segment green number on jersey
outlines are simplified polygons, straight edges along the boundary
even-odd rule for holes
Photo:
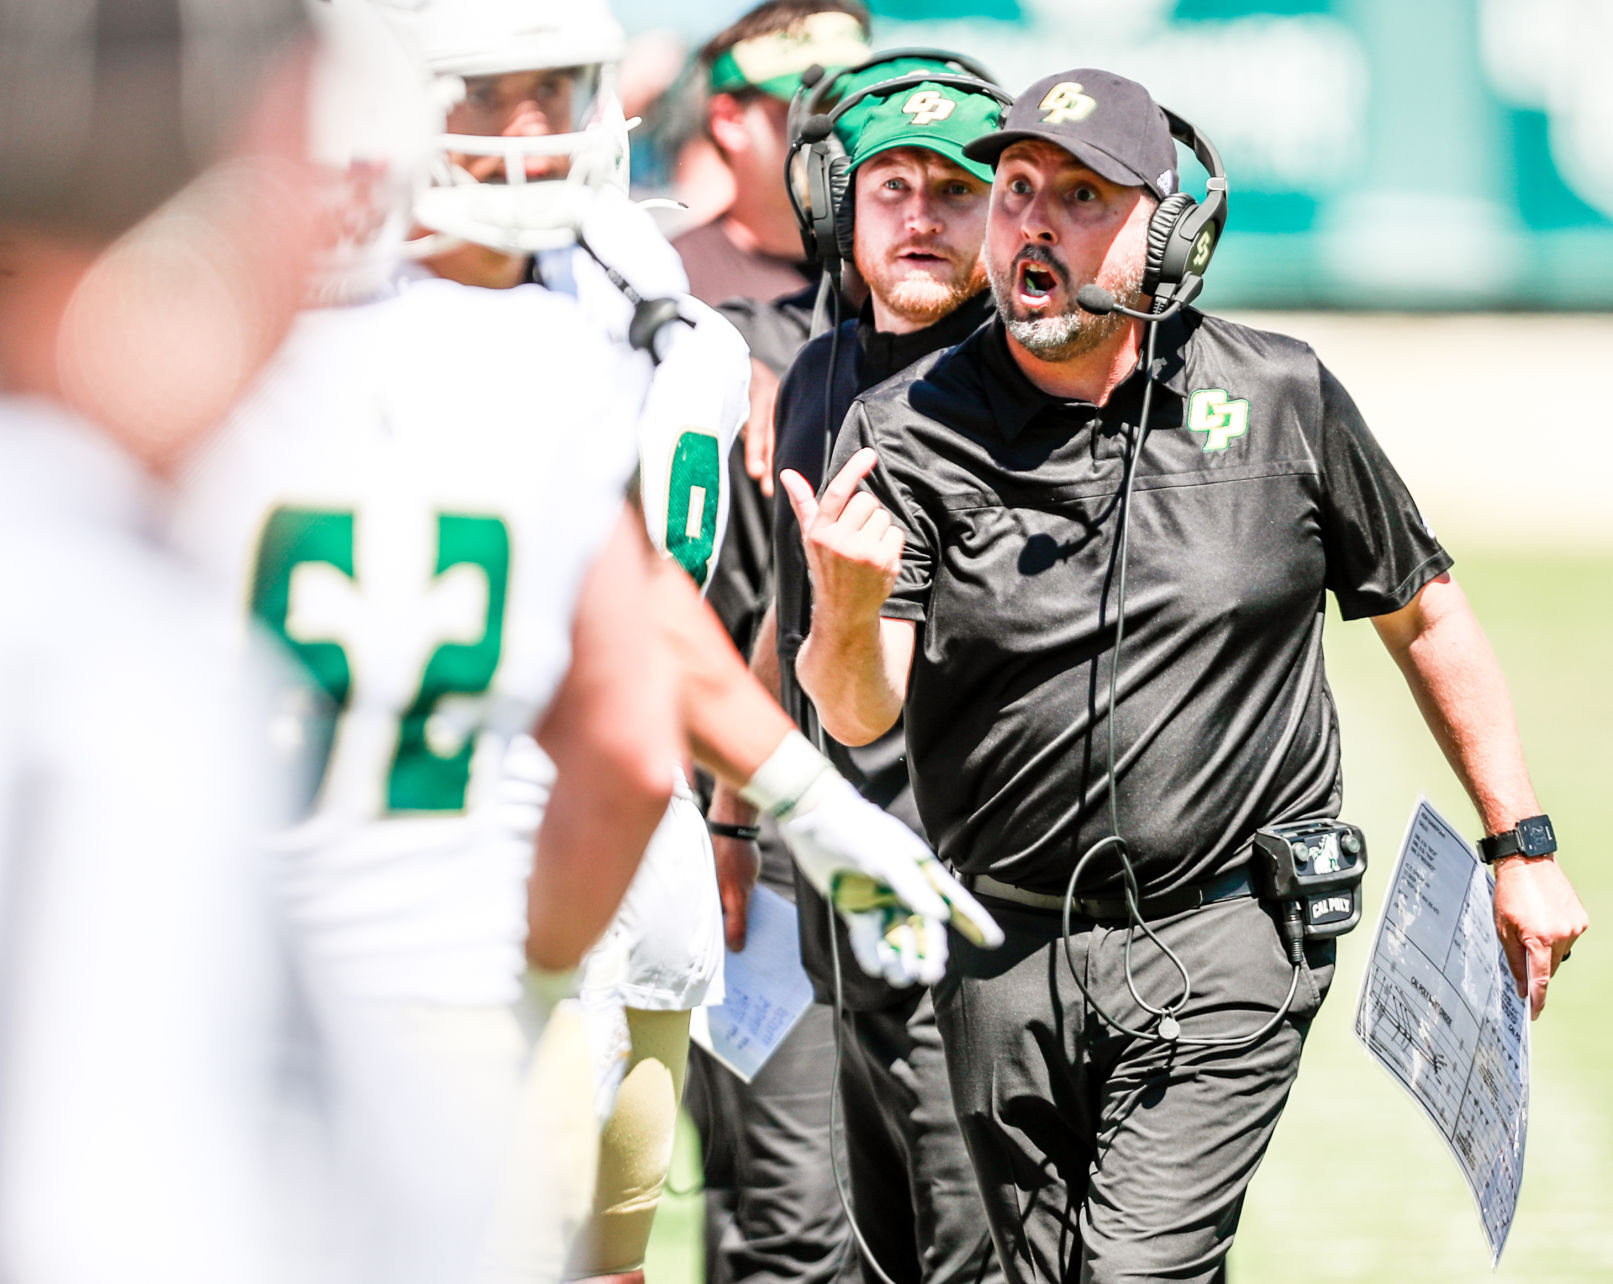
[[[668,553],[690,574],[697,586],[704,586],[710,569],[709,565],[716,543],[719,497],[722,480],[717,438],[706,432],[690,430],[683,433],[675,445],[670,470],[667,515],[666,544]]]
[[[417,696],[402,720],[397,748],[388,778],[388,808],[393,811],[454,811],[463,810],[475,737],[467,734],[457,751],[439,757],[428,742],[428,721],[441,698],[452,693],[475,695],[486,691],[492,682],[500,656],[510,549],[507,528],[496,518],[439,514],[437,576],[461,564],[479,566],[487,576],[488,588],[487,608],[482,637],[472,644],[446,643],[439,646],[428,661]]]
[[[354,578],[354,515],[350,513],[280,507],[269,516],[261,539],[251,587],[251,612],[281,639],[300,660],[329,701],[305,723],[314,787],[322,780],[333,746],[338,717],[345,710],[351,691],[351,671],[347,655],[339,643],[328,641],[308,641],[293,637],[288,628],[293,571],[301,564],[328,564],[349,578]]]
[[[437,514],[437,577],[461,564],[480,568],[487,580],[487,605],[480,638],[472,643],[442,643],[431,652],[412,702],[402,717],[387,776],[385,796],[388,813],[460,811],[464,808],[476,731],[473,725],[442,754],[431,745],[431,718],[445,696],[480,696],[490,687],[500,659],[510,556],[509,534],[503,522],[496,517]],[[295,572],[299,566],[324,563],[358,584],[355,568],[355,516],[353,512],[281,507],[271,514],[261,539],[252,582],[251,610],[298,656],[329,701],[330,715],[315,723],[310,747],[317,759],[317,776],[322,782],[334,744],[337,719],[347,709],[352,690],[352,664],[340,641],[296,638],[289,629]]]

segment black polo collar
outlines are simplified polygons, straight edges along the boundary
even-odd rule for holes
[[[995,312],[989,290],[982,290],[929,326],[911,333],[891,333],[878,330],[874,323],[871,302],[865,302],[857,321],[857,338],[862,349],[865,370],[878,382],[905,369],[931,353],[959,344],[982,325]]]
[[[1043,391],[1031,382],[1010,354],[1005,326],[999,314],[995,314],[975,338],[980,361],[991,388],[990,404],[994,420],[1004,440],[1012,440],[1041,412],[1050,408],[1095,414],[1097,408],[1088,402],[1063,399]],[[1155,357],[1150,373],[1154,381],[1179,396],[1187,395],[1185,380],[1186,349],[1200,314],[1179,313],[1160,323]],[[1109,404],[1114,405],[1140,395],[1143,357],[1140,353],[1137,369],[1117,386]]]

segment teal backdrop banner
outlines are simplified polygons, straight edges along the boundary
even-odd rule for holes
[[[1205,301],[1212,306],[1604,309],[1613,301],[1613,0],[875,0],[875,45],[920,44],[956,48],[984,61],[1012,91],[1063,67],[1100,66],[1134,77],[1214,139],[1230,172],[1231,196],[1227,235],[1211,269]],[[749,6],[696,2],[677,5],[676,26],[696,42]],[[617,7],[632,31],[667,25],[666,6],[635,2]]]

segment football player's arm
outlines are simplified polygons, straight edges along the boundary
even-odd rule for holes
[[[770,812],[804,876],[848,919],[855,956],[864,969],[899,985],[938,980],[947,955],[942,924],[949,920],[972,941],[996,946],[1003,937],[989,915],[906,826],[862,798],[802,736],[745,665],[717,619],[681,572],[666,566],[657,579],[657,609],[677,660],[685,733],[694,756],[724,783],[738,787],[746,800]]]
[[[725,784],[741,788],[794,727],[788,716],[749,670],[712,609],[701,600],[695,587],[673,562],[662,561],[655,573],[655,612],[672,653],[679,680],[678,705],[689,749],[697,761]]]
[[[771,499],[774,495],[773,462],[776,443],[774,413],[780,386],[779,377],[759,360],[752,358],[752,371],[749,392],[749,413],[743,429],[744,457],[747,474],[758,482],[763,495]]]
[[[1541,811],[1527,773],[1512,704],[1500,666],[1459,585],[1446,573],[1429,582],[1407,606],[1372,620],[1382,641],[1398,664],[1435,739],[1470,796],[1487,833],[1501,833]],[[1526,959],[1529,974],[1528,995],[1534,1017],[1543,1009],[1549,980],[1575,941],[1589,927],[1585,910],[1554,857],[1509,857],[1496,862],[1495,916],[1498,932],[1521,995],[1524,991]]]
[[[862,745],[873,741],[895,725],[905,701],[915,641],[913,622],[882,617],[880,611],[893,588],[901,565],[903,534],[877,499],[857,486],[877,463],[875,452],[865,447],[853,454],[817,500],[802,476],[787,469],[780,478],[799,523],[813,591],[812,625],[796,659],[796,676],[815,706],[826,732],[845,745]]]
[[[555,784],[540,827],[528,903],[528,957],[536,967],[553,971],[573,967],[609,924],[670,799],[679,748],[675,706],[670,675],[655,631],[644,628],[643,605],[650,590],[652,560],[639,514],[626,507],[583,583],[573,627],[571,666],[536,735],[557,770]]]

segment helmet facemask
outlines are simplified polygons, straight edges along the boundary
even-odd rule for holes
[[[441,95],[451,104],[446,132],[438,138],[438,162],[431,185],[416,204],[418,222],[439,235],[510,253],[529,254],[570,244],[595,192],[611,186],[625,193],[628,185],[628,132],[616,88],[616,65],[623,49],[620,28],[606,16],[574,14],[589,7],[587,0],[571,0],[566,18],[559,17],[555,3],[485,2],[468,7],[484,20],[429,30],[425,48]]]

